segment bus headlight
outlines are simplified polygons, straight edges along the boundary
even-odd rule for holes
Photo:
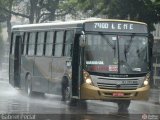
[[[84,82],[88,84],[92,85],[92,81],[91,77],[87,71],[83,71],[83,74]]]
[[[147,74],[143,82],[143,86],[145,86],[149,85],[150,75],[151,74]]]
[[[92,82],[90,78],[88,78],[84,81],[88,84],[92,84]]]
[[[143,84],[145,85],[143,86],[147,86],[149,84],[148,80],[145,80]]]

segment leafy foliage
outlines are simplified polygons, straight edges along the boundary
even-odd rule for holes
[[[14,0],[0,0],[0,14],[1,16],[0,21],[3,22],[7,20],[8,18],[9,16],[10,18],[10,13],[6,12],[6,10],[2,8],[4,8],[5,8],[9,10],[11,8],[13,1]],[[4,6],[5,6],[6,7],[4,7]]]
[[[108,12],[107,10],[108,14],[108,17],[112,18],[127,19],[140,21],[145,22],[149,25],[149,29],[150,31],[154,30],[153,23],[157,23],[158,21],[157,13],[156,13],[154,4],[153,4],[151,0],[128,0],[130,1],[126,0],[114,0],[110,3],[109,8]]]
[[[108,0],[0,0],[0,14],[1,16],[0,21],[4,21],[9,17],[12,15],[20,16],[29,19],[30,23],[37,22],[43,22],[47,20],[52,21],[56,19],[56,17],[60,16],[64,16],[68,14],[70,14],[74,16],[78,16],[78,18],[85,17],[101,16],[105,16],[105,18],[123,19],[127,19],[141,21],[145,22],[149,25],[149,29],[150,31],[154,30],[153,23],[156,23],[160,21],[160,0]],[[22,2],[24,6],[22,8],[21,6]]]
[[[154,29],[154,28],[153,24],[159,22],[160,20],[160,0],[156,0],[155,2],[152,2],[152,0],[67,0],[70,5],[71,1],[75,1],[77,3],[76,8],[78,8],[78,10],[83,12],[84,13],[90,13],[90,17],[95,16],[100,16],[98,15],[106,16],[106,18],[121,19],[127,19],[139,21],[146,22],[148,25],[149,31],[153,31]]]

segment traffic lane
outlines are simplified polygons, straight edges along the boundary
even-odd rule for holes
[[[39,96],[36,96],[32,98],[30,98],[23,92],[19,90],[14,88],[6,82],[2,81],[0,83],[0,93],[1,91],[0,98],[0,113],[35,113],[40,113],[38,114],[45,113],[63,113],[64,109],[65,111],[66,106],[65,104],[61,104],[61,100],[60,102],[55,96],[47,96],[49,95],[43,97]]]
[[[129,113],[118,113],[117,110],[117,106],[112,106],[110,105],[111,103],[106,102],[98,101],[99,104],[88,101],[88,107],[85,108],[80,106],[81,107],[68,107],[66,103],[61,102],[59,97],[55,95],[48,95],[48,94],[43,97],[39,96],[33,97],[35,98],[30,98],[27,96],[22,92],[12,87],[6,82],[2,81],[4,82],[0,82],[0,92],[1,90],[0,99],[0,113],[2,114],[6,113],[15,114],[13,113],[20,114],[24,113],[33,114],[44,114],[42,115],[37,115],[37,119],[39,116],[43,118],[46,117],[57,117],[57,119],[61,119],[65,120],[73,118],[74,119],[79,119],[79,118],[91,120],[104,119],[109,119],[113,120],[120,119],[124,120],[125,119],[135,120],[139,119],[139,115],[132,116],[133,112],[133,110],[129,110]]]
[[[129,107],[128,112],[130,114],[142,114],[146,113],[147,114],[160,114],[160,105],[155,104],[145,101],[131,101],[131,103]],[[102,113],[105,114],[116,113],[118,109],[118,107],[116,103],[102,101],[92,100],[93,101],[88,101],[88,107],[89,109],[93,109],[96,107],[94,106],[99,106],[98,108],[93,111],[96,112],[97,110],[97,114],[100,110],[102,115]],[[123,111],[120,112],[124,113]]]
[[[91,114],[93,115],[89,114],[2,114],[1,116],[0,114],[0,119],[3,120],[27,120],[25,119],[30,120],[141,120],[142,118],[142,116],[139,116],[135,118],[135,116],[125,117],[127,116],[117,115],[118,116],[110,115],[101,115]]]
[[[142,120],[142,115],[125,115],[119,114],[120,115],[115,114],[117,115],[107,114],[108,115],[100,114],[49,114],[49,115],[47,114],[43,115],[45,114],[41,115],[43,114],[39,115],[35,118],[37,118],[37,120],[47,120],[45,119],[50,120]]]
[[[25,113],[48,114],[52,113],[55,114],[97,114],[104,113],[102,109],[95,104],[89,103],[88,106],[82,105],[83,106],[78,106],[78,108],[74,107],[68,107],[67,103],[65,103],[61,101],[61,97],[56,95],[52,95],[46,94],[45,96],[41,96],[37,95],[31,98],[26,95],[23,91],[13,88],[12,86],[7,83],[9,82],[2,81],[0,83],[0,93],[1,91],[0,98],[0,113]],[[117,110],[117,108],[111,107],[106,107],[109,114],[109,111],[116,112]],[[97,110],[99,111],[96,111]]]
[[[7,83],[9,82],[1,81],[0,82],[0,92],[1,90],[0,99],[0,114],[3,114],[4,116],[0,115],[1,119],[3,119],[8,116],[5,116],[6,112],[8,114],[32,114],[32,115],[36,114],[36,119],[40,120],[41,119],[45,118],[47,119],[51,119],[53,118],[59,120],[72,120],[70,119],[76,120],[77,118],[77,120],[81,119],[81,120],[85,119],[90,120],[97,120],[97,119],[101,120],[106,119],[115,120],[119,118],[121,120],[127,119],[129,118],[124,116],[124,115],[120,117],[118,114],[102,114],[105,112],[99,111],[93,111],[100,107],[99,106],[95,106],[91,104],[88,105],[90,106],[89,108],[80,106],[78,107],[67,107],[69,106],[65,103],[60,101],[60,97],[55,95],[48,95],[48,94],[43,97],[44,96],[36,96],[32,98],[30,98],[22,92],[21,91],[14,88]],[[114,108],[112,108],[109,110],[110,106],[107,110],[107,111],[116,111],[116,109]]]

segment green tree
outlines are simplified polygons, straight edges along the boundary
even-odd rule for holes
[[[155,6],[151,0],[128,0],[130,1],[126,0],[112,0],[112,2],[110,3],[108,11],[105,13],[108,13],[108,17],[111,18],[128,19],[133,20],[140,21],[144,22],[148,24],[149,31],[153,31],[154,29],[154,28],[153,24],[158,22],[159,19],[158,18],[157,13],[155,9]]]
[[[155,0],[155,2],[153,3],[155,7],[155,11],[157,12],[157,15],[160,23],[160,0]]]
[[[64,1],[61,5],[60,7],[62,7],[60,8],[64,10],[62,11],[66,11],[66,14],[70,14],[74,16],[78,16],[77,15],[84,18],[87,17],[93,17],[101,14],[103,8],[108,7],[103,5],[107,5],[111,0],[64,0]],[[83,15],[82,17],[79,13],[82,13]]]
[[[9,35],[8,40],[10,39],[11,27],[11,23],[10,22],[11,18],[11,14],[4,9],[1,8],[4,7],[4,5],[7,10],[11,10],[12,8],[13,0],[0,0],[0,10],[1,10],[0,14],[2,14],[3,18],[2,16],[1,22],[7,21],[5,22],[7,22],[7,26],[8,30],[7,28],[8,35],[8,37]]]
[[[65,0],[59,4],[59,8],[60,12],[59,16],[64,16],[69,14],[73,16],[72,17],[75,19],[78,17],[76,16],[81,17],[83,16],[79,16],[81,15],[77,13],[81,12],[83,11],[78,9],[78,5],[80,5],[78,1],[79,0]],[[83,15],[84,17],[84,14]]]
[[[153,31],[154,29],[154,28],[153,24],[159,22],[160,20],[159,18],[160,14],[159,4],[159,0],[157,0],[154,2],[152,2],[152,0],[67,0],[69,4],[70,2],[71,1],[76,1],[77,3],[76,8],[81,11],[85,13],[87,13],[89,12],[91,17],[93,16],[97,16],[102,15],[107,17],[105,18],[120,19],[126,19],[139,21],[146,22],[148,25],[149,31]]]
[[[61,0],[40,0],[39,3],[40,8],[44,11],[43,12],[40,16],[41,18],[40,22],[43,22],[47,20],[52,21],[54,21],[56,18],[56,14],[59,12],[57,11],[59,8],[59,1]]]
[[[59,5],[60,1],[63,2],[63,0],[0,0],[0,14],[1,16],[0,21],[7,21],[8,35],[8,40],[10,40],[11,32],[11,19],[13,15],[15,16],[19,16],[25,19],[28,19],[29,23],[35,23],[47,21],[51,21],[55,20],[57,16],[61,16],[66,14],[63,13],[62,15],[62,9],[59,9]]]

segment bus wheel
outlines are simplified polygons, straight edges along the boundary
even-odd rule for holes
[[[87,110],[87,104],[86,100],[78,100],[78,105],[77,105],[79,109]]]
[[[62,101],[66,102],[69,106],[76,106],[77,104],[77,99],[72,99],[71,96],[71,89],[70,88],[68,79],[65,77],[63,77],[61,85],[62,91],[61,90],[62,94]]]
[[[61,83],[62,91],[62,101],[69,101],[70,99],[70,89],[69,85],[68,80],[65,76],[62,80],[62,85]]]
[[[31,79],[32,79],[30,74],[28,74],[26,78],[26,89],[27,95],[31,97],[33,95],[32,86]]]
[[[130,100],[121,100],[117,102],[118,106],[118,112],[127,112],[128,114],[128,109],[130,104]]]
[[[69,101],[70,99],[70,87],[66,87],[65,90],[65,97],[66,101]]]

